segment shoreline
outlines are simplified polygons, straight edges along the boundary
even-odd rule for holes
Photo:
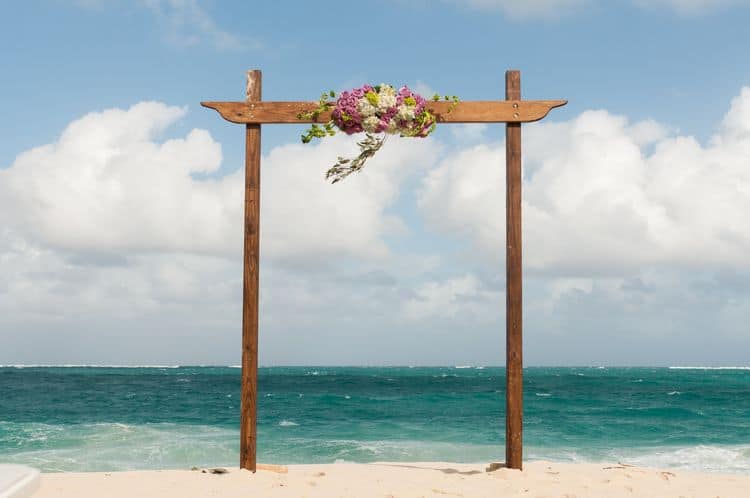
[[[40,488],[33,498],[99,497],[177,497],[184,498],[214,496],[229,498],[252,496],[275,497],[428,497],[538,496],[567,498],[596,497],[697,497],[746,498],[750,489],[750,475],[707,473],[639,467],[619,463],[607,464],[582,464],[531,461],[525,462],[523,471],[502,468],[486,473],[487,464],[463,464],[447,462],[393,462],[289,465],[271,470],[259,470],[255,474],[232,467],[222,474],[204,473],[198,470],[159,470],[116,472],[70,473],[46,473],[42,475]]]

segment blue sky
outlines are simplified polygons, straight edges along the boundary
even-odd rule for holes
[[[322,91],[384,81],[459,96],[464,100],[503,98],[503,71],[520,68],[524,98],[570,100],[542,123],[525,126],[526,357],[529,364],[746,364],[750,302],[750,225],[743,217],[750,204],[750,65],[745,64],[750,3],[740,0],[597,1],[593,0],[475,0],[352,2],[229,2],[189,0],[49,0],[3,5],[0,63],[4,118],[0,126],[0,324],[0,363],[237,363],[239,353],[242,129],[198,105],[201,100],[242,100],[245,69],[262,68],[265,100],[314,100]],[[302,126],[264,126],[264,194],[261,359],[262,364],[497,364],[503,360],[504,307],[502,126],[444,126],[424,142],[392,141],[362,174],[333,187],[321,181],[326,165],[354,144],[342,136],[305,148],[297,143]]]

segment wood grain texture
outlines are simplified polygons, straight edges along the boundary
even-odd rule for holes
[[[261,124],[246,124],[245,198],[244,215],[243,286],[242,352],[240,437],[240,467],[255,472],[257,464],[256,458],[257,434],[257,401],[259,286],[260,186]],[[258,102],[261,98],[262,75],[260,71],[254,70],[247,73],[247,99]]]
[[[506,128],[506,466],[513,469],[522,469],[523,384],[522,359],[522,235],[521,196],[522,177],[521,158],[521,123],[507,123]],[[520,71],[506,71],[506,99],[510,101],[520,100]]]
[[[521,101],[520,98],[506,101],[472,101],[460,102],[448,112],[453,104],[449,102],[430,102],[427,107],[438,116],[438,122],[453,123],[492,123],[511,122],[516,123],[537,121],[547,116],[551,109],[565,105],[567,101],[561,100]],[[250,101],[246,102],[201,102],[202,106],[216,110],[227,121],[242,124],[301,124],[314,122],[310,119],[301,120],[296,117],[300,112],[308,111],[318,106],[316,102],[271,102]],[[330,118],[330,113],[323,113],[316,122],[327,122]]]

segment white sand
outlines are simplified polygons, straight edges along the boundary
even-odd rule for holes
[[[668,498],[673,497],[750,498],[750,475],[706,474],[638,468],[616,464],[569,464],[542,462],[526,462],[523,472],[505,469],[487,473],[482,465],[431,462],[427,463],[403,463],[300,465],[289,466],[287,474],[259,470],[256,474],[232,468],[227,474],[215,475],[193,471],[174,470],[100,473],[69,473],[43,474],[40,490],[33,497],[78,498],[220,497],[225,498],[323,497],[327,498],[408,497],[558,497],[562,498],[585,497],[607,498],[630,497]]]

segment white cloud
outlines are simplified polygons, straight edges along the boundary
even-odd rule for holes
[[[383,258],[389,253],[383,237],[405,230],[403,222],[386,209],[397,199],[401,185],[406,178],[427,168],[435,159],[439,146],[430,139],[418,141],[393,137],[366,166],[362,173],[352,175],[342,183],[331,185],[323,181],[324,172],[339,155],[355,155],[357,150],[351,137],[335,136],[315,145],[294,144],[275,148],[263,161],[262,236],[265,250],[273,258],[300,264],[307,264],[350,257],[360,259]]]
[[[488,125],[479,123],[473,124],[456,124],[450,128],[451,132],[455,139],[463,143],[473,144],[485,140],[485,134],[488,129]]]
[[[104,8],[107,4],[111,2],[111,0],[73,0],[74,4],[81,8],[86,9],[96,10]]]
[[[508,16],[515,19],[540,18],[556,18],[576,10],[580,7],[586,5],[591,0],[528,0],[524,1],[508,0],[451,0],[452,2],[462,4],[467,4],[474,8],[483,9],[500,9]]]
[[[750,5],[749,0],[634,0],[634,4],[643,8],[669,8],[681,14],[692,15],[700,14],[717,9],[734,6]]]
[[[191,130],[182,138],[159,139],[186,114],[186,109],[155,102],[143,102],[126,109],[111,109],[87,115],[70,123],[55,142],[22,152],[8,168],[0,169],[0,306],[6,319],[55,320],[84,313],[134,316],[160,309],[189,309],[198,302],[212,303],[210,309],[221,310],[240,299],[241,273],[243,169],[221,176],[216,174],[222,160],[221,146],[204,130]],[[323,174],[338,155],[357,151],[354,137],[336,136],[318,144],[281,146],[262,158],[262,257],[278,267],[307,268],[346,266],[347,261],[383,261],[390,253],[384,238],[404,232],[405,223],[388,209],[398,199],[401,183],[433,162],[440,147],[430,139],[418,141],[392,138],[361,174],[354,175],[341,184],[329,185]]]
[[[626,118],[603,111],[588,111],[566,123],[543,123],[525,127],[524,225],[526,266],[531,270],[582,277],[592,274],[627,274],[644,265],[745,268],[750,264],[746,256],[750,248],[750,225],[746,219],[750,204],[750,88],[745,88],[733,101],[720,130],[706,146],[687,136],[669,136],[665,127],[652,122],[629,124]],[[504,253],[504,149],[502,144],[476,146],[448,157],[424,179],[418,203],[431,225],[447,233],[465,234],[489,261],[497,261]]]
[[[231,201],[237,199],[241,188],[237,178],[200,179],[204,174],[216,171],[222,160],[221,148],[205,130],[192,130],[183,138],[156,143],[155,137],[183,116],[187,110],[153,102],[143,102],[127,110],[113,109],[89,114],[71,123],[56,142],[21,153],[10,167],[0,171],[0,221],[35,243],[71,252],[104,253],[175,251],[226,253],[238,239],[233,235],[241,208]]]
[[[446,0],[459,5],[467,5],[473,8],[482,10],[493,9],[501,10],[510,18],[519,20],[536,18],[537,19],[553,19],[576,12],[580,12],[583,7],[606,3],[599,0],[529,0],[525,1],[503,0]],[[750,5],[750,1],[746,0],[632,0],[632,3],[638,7],[647,9],[662,8],[667,8],[680,14],[691,15],[701,14],[721,8]]]
[[[239,263],[220,258],[177,253],[141,255],[130,255],[124,253],[118,257],[98,258],[82,255],[74,256],[42,247],[6,234],[0,238],[0,329],[5,330],[14,325],[20,330],[36,323],[55,324],[49,328],[50,332],[66,324],[97,319],[137,320],[146,317],[165,317],[175,314],[185,316],[185,324],[201,321],[220,323],[228,320],[227,310],[236,310],[241,288],[241,267]]]
[[[113,109],[89,114],[71,123],[56,142],[21,153],[10,167],[0,171],[0,221],[34,243],[73,253],[96,254],[179,252],[236,257],[241,246],[243,170],[219,177],[205,174],[216,172],[222,160],[221,147],[205,130],[191,130],[185,137],[158,142],[157,137],[185,115],[186,110],[146,101],[127,110]],[[386,209],[396,200],[403,179],[427,167],[433,160],[439,147],[429,139],[418,142],[393,138],[366,167],[366,174],[355,174],[341,184],[331,185],[324,181],[324,172],[340,153],[357,152],[353,137],[337,136],[313,145],[292,144],[276,148],[263,158],[262,219],[263,253],[268,259],[304,264],[341,257],[382,258],[389,253],[382,237],[405,229],[402,221]]]
[[[413,90],[427,99],[432,98],[435,94],[439,94],[431,86],[421,80],[417,80],[417,82],[411,87]]]
[[[206,43],[218,50],[235,50],[258,47],[258,43],[241,36],[226,31],[220,28],[209,14],[202,8],[197,0],[143,0],[143,4],[153,12],[165,26],[167,40],[178,46],[188,47]]]
[[[448,279],[441,281],[429,281],[416,288],[413,296],[403,303],[403,312],[408,319],[418,321],[452,318],[461,313],[471,313],[474,320],[482,319],[482,315],[486,316],[489,309],[497,319],[498,311],[501,307],[503,293],[491,290],[474,275],[468,274],[461,277]]]

